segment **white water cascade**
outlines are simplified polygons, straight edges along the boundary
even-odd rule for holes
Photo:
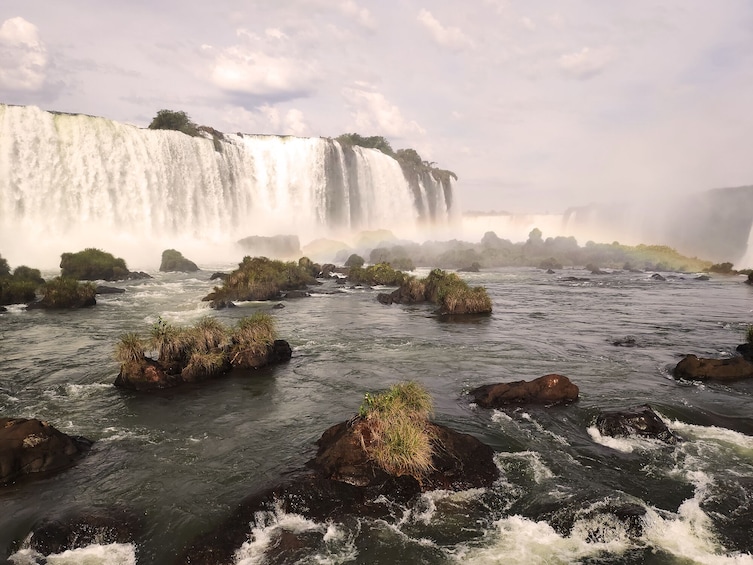
[[[196,260],[240,260],[239,252],[230,244],[249,235],[295,234],[303,241],[324,237],[344,239],[361,230],[388,229],[400,237],[414,237],[420,229],[446,226],[456,214],[441,184],[427,188],[425,178],[419,182],[420,190],[412,190],[398,161],[374,149],[346,148],[331,139],[270,136],[226,135],[223,141],[188,136],[178,132],[142,129],[97,117],[50,113],[34,107],[0,105],[0,252],[12,266],[24,264],[45,268],[56,268],[60,253],[94,246],[124,257],[131,268],[157,263],[162,250],[171,246],[182,250]]]

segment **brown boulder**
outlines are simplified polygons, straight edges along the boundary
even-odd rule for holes
[[[729,381],[749,378],[753,377],[753,364],[742,357],[737,356],[726,359],[715,359],[699,358],[694,355],[688,355],[678,363],[673,372],[674,377],[679,379],[696,380],[714,380]]]
[[[554,404],[578,400],[579,388],[566,377],[558,374],[549,374],[530,381],[519,381],[508,383],[500,383],[481,386],[469,392],[478,405],[485,408],[496,408],[513,404]]]
[[[432,462],[432,470],[419,484],[421,491],[438,489],[459,490],[490,486],[498,476],[498,470],[493,461],[493,450],[474,437],[434,423],[428,423],[428,430],[435,446]],[[362,487],[382,486],[393,478],[368,457],[361,438],[370,434],[361,419],[352,422],[343,422],[326,430],[317,443],[319,447],[316,457],[309,464],[321,478],[335,480]]]
[[[69,436],[59,431],[46,422],[36,419],[14,418],[0,418],[0,484],[6,484],[28,475],[58,471],[68,467],[91,446],[92,442],[84,438]]]

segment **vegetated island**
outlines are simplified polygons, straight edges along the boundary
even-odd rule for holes
[[[253,315],[242,319],[231,329],[226,327],[214,317],[204,317],[191,327],[175,326],[159,318],[152,327],[148,339],[132,332],[124,334],[116,345],[115,356],[120,363],[120,372],[114,384],[118,387],[139,390],[171,388],[182,384],[210,379],[228,372],[232,369],[256,369],[270,364],[283,362],[291,359],[292,351],[287,341],[278,340],[273,318],[267,313],[258,312]],[[147,352],[157,352],[157,360],[147,357]]]

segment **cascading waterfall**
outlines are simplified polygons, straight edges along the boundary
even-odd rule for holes
[[[249,235],[296,234],[303,240],[319,237],[348,238],[353,231],[386,228],[403,237],[415,236],[419,227],[428,225],[445,226],[457,215],[438,180],[417,197],[398,161],[376,150],[342,146],[332,139],[250,135],[225,135],[224,141],[190,137],[175,131],[147,130],[97,117],[51,113],[32,107],[0,105],[0,252],[13,265],[34,263],[34,258],[53,267],[62,251],[75,251],[85,247],[98,247],[114,252],[120,249],[130,265],[155,261],[143,259],[146,244],[150,254],[160,255],[156,245],[201,248],[209,257],[217,258],[218,247]]]

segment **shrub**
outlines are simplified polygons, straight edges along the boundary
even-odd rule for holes
[[[395,269],[387,263],[379,263],[365,268],[351,267],[348,274],[348,280],[355,283],[374,285],[398,286],[407,280],[408,276],[404,273]]]
[[[42,298],[40,302],[40,307],[55,309],[76,308],[92,306],[96,304],[96,287],[91,283],[80,283],[75,279],[59,276],[46,282],[42,287]]]
[[[730,262],[724,262],[719,264],[714,264],[709,267],[705,270],[708,272],[722,274],[734,274],[737,272],[733,268],[733,264]]]
[[[195,350],[206,353],[229,344],[229,333],[223,324],[213,317],[205,316],[198,321],[194,327],[190,329],[187,338],[190,343],[189,345]]]
[[[124,279],[128,276],[129,272],[125,262],[122,258],[116,258],[111,254],[92,247],[76,253],[62,253],[60,266],[62,277],[80,280],[106,280],[111,281]]]
[[[155,129],[179,131],[190,136],[198,136],[200,133],[198,127],[189,117],[185,111],[175,111],[164,109],[159,110],[148,127],[150,129]]]
[[[10,275],[10,268],[8,263],[7,260],[0,255],[0,277],[2,277]]]
[[[390,260],[389,263],[393,268],[403,271],[411,271],[415,270],[415,266],[411,258],[407,257],[397,257]]]
[[[30,282],[36,285],[41,285],[45,282],[41,275],[40,269],[34,269],[23,265],[16,267],[13,271],[12,278],[19,282]]]
[[[177,327],[159,317],[157,322],[151,327],[148,345],[152,350],[157,352],[159,363],[169,370],[176,370],[185,365],[186,361],[190,355],[190,350],[193,345],[193,340],[189,333],[186,329]]]
[[[276,331],[273,318],[269,314],[258,312],[251,316],[241,319],[237,324],[231,335],[232,344],[230,362],[235,365],[240,364],[245,357],[256,358],[268,351],[276,339]]]
[[[432,400],[427,391],[420,385],[414,382],[396,384],[383,393],[375,395],[366,394],[359,413],[370,438],[368,442],[362,442],[369,456],[378,466],[391,475],[410,475],[419,480],[432,470],[433,438],[430,431],[428,417],[432,412]]]
[[[753,344],[753,325],[748,325],[745,332],[745,339],[746,343]]]
[[[476,287],[472,288],[455,273],[448,273],[439,269],[433,269],[426,279],[426,299],[440,305],[444,314],[457,314],[488,313],[492,311],[491,301],[484,287]]]

